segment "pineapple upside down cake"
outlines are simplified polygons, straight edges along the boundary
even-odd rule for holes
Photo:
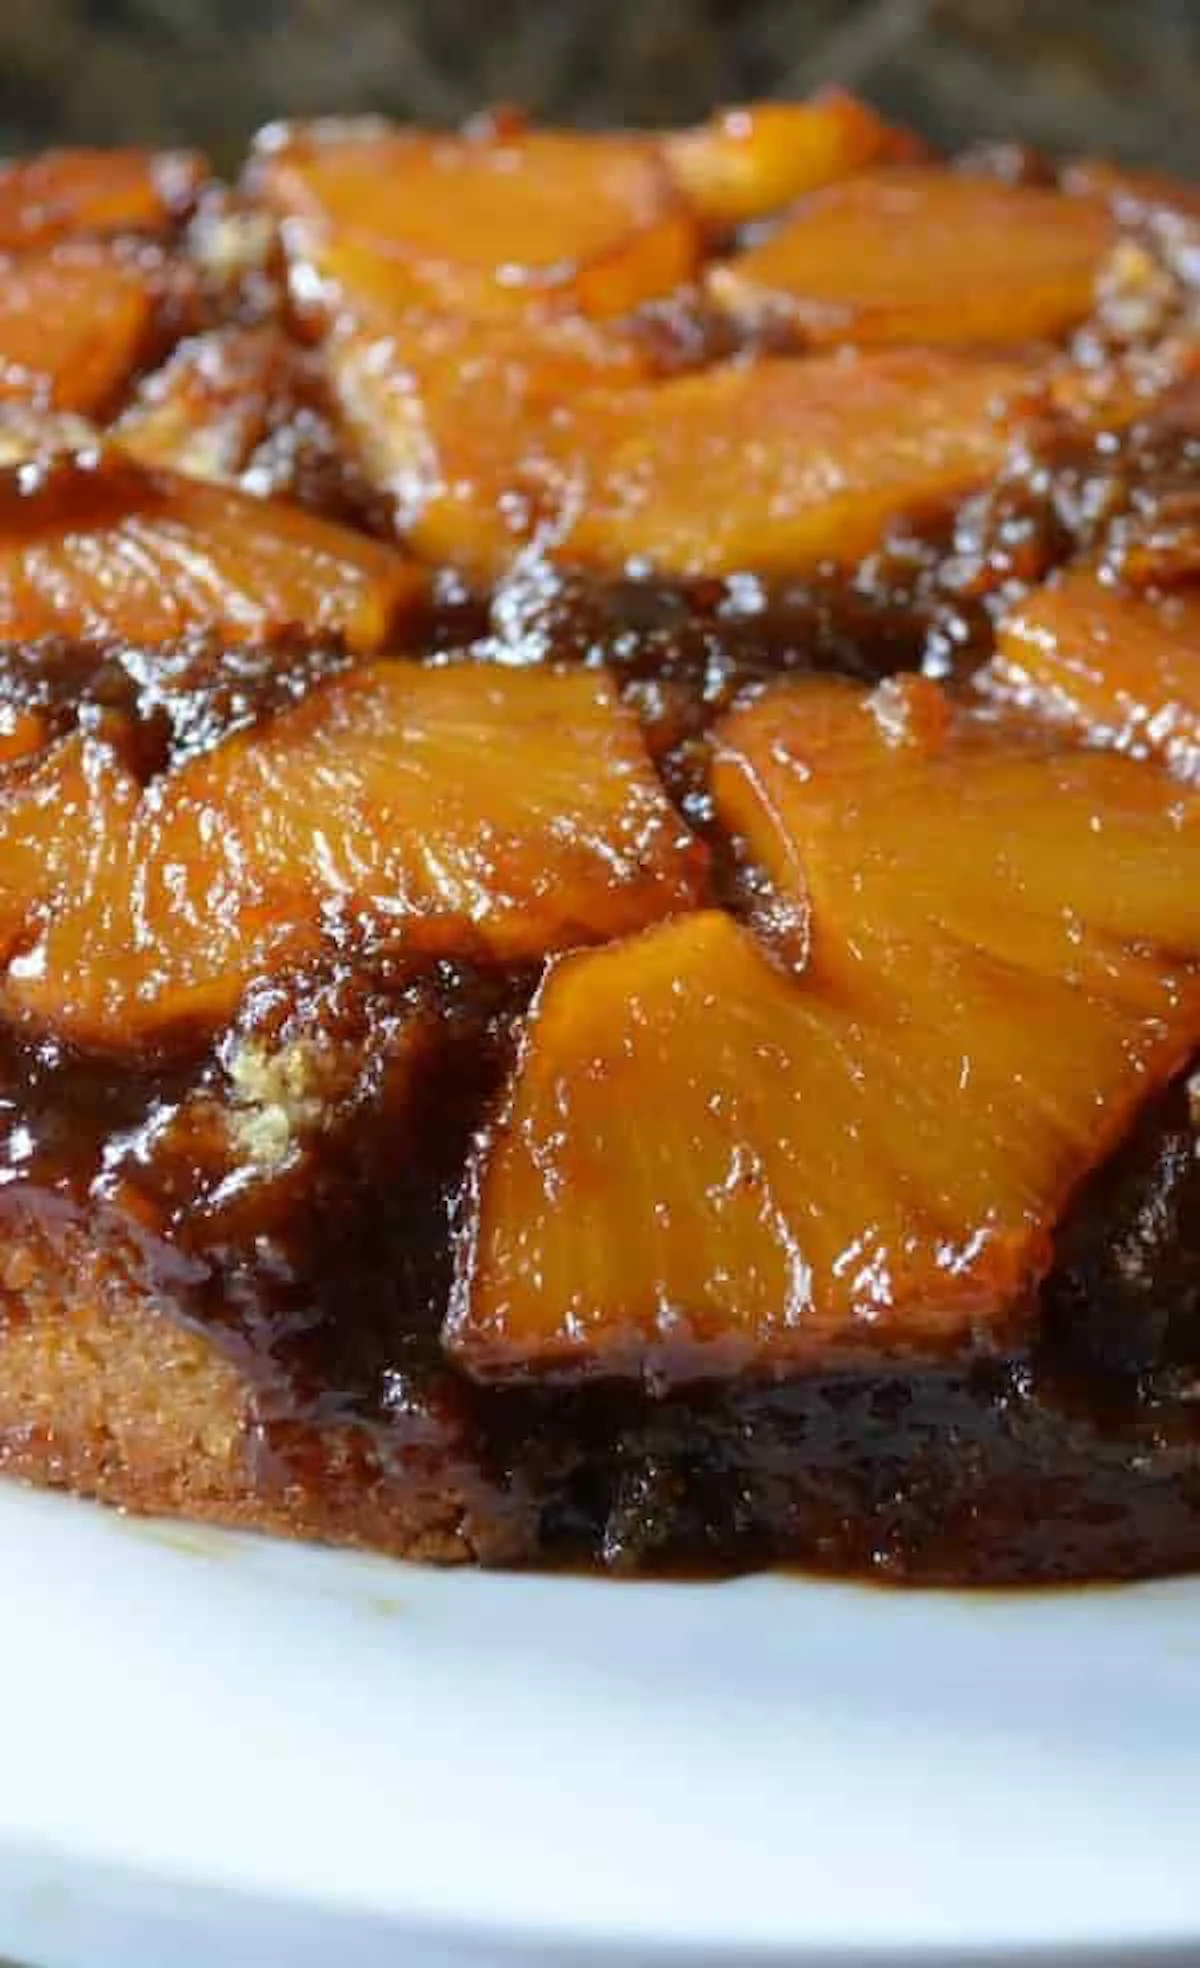
[[[0,169],[0,1469],[112,1502],[443,1561],[725,1571],[782,1562],[903,1581],[1013,1581],[1127,1575],[1200,1566],[1200,199],[1170,181],[998,147],[943,159],[845,94],[734,109],[688,131],[572,134],[499,113],[440,134],[369,119],[272,126],[229,184],[196,155],[61,151]]]

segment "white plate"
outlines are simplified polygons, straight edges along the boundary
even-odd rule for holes
[[[374,1968],[561,1964],[947,1962],[1083,1952],[1141,1968],[1160,1947],[1200,1960],[1200,1585],[1184,1583],[1056,1595],[907,1595],[776,1577],[706,1587],[443,1573],[180,1527],[137,1524],[72,1502],[0,1487],[0,1954],[54,1968]]]

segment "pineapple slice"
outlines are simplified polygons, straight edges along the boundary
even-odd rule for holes
[[[161,235],[179,223],[194,206],[207,174],[206,162],[194,153],[181,152],[156,154],[135,150],[76,150],[49,151],[37,157],[0,163],[0,253],[14,253],[47,246],[72,235],[111,236],[124,233]]]
[[[1188,586],[1157,598],[1118,589],[1085,568],[1068,571],[1011,612],[1000,627],[995,656],[982,682],[993,693],[1080,728],[1123,751],[1158,758],[1187,776],[1200,774],[1200,593]]]
[[[0,788],[0,944],[5,952],[4,1009],[78,1043],[119,1049],[227,1020],[251,980],[355,934],[386,953],[525,961],[566,945],[625,934],[696,899],[705,875],[705,853],[677,818],[652,771],[635,721],[603,677],[500,670],[474,663],[433,670],[395,661],[341,674],[319,685],[299,704],[141,788],[111,741],[80,733],[61,741],[24,774],[16,767]]]
[[[476,1166],[478,1212],[450,1314],[447,1342],[474,1375],[642,1373],[660,1382],[739,1370],[835,1369],[869,1356],[930,1357],[1007,1343],[1036,1312],[1036,1286],[1053,1261],[1054,1228],[1076,1185],[1125,1132],[1141,1102],[1186,1063],[1200,1036],[1200,805],[1145,768],[1101,753],[1076,758],[951,717],[932,684],[880,691],[782,685],[726,721],[715,779],[718,806],[786,885],[802,882],[811,917],[811,962],[789,976],[731,918],[709,911],[653,930],[620,948],[568,956],[552,967],[535,1004],[507,1103]]]
[[[913,167],[863,175],[816,193],[770,236],[709,272],[708,287],[719,303],[741,317],[783,316],[816,343],[1006,343],[1060,336],[1085,318],[1094,306],[1097,278],[1118,233],[1115,221],[1103,201]]]
[[[571,438],[589,489],[558,545],[561,558],[614,571],[631,562],[676,576],[719,576],[742,572],[782,575],[809,572],[825,561],[849,565],[878,544],[891,521],[927,516],[952,506],[1000,467],[1010,438],[1003,409],[1028,386],[1028,373],[1020,364],[978,362],[939,352],[899,351],[870,355],[736,363],[665,382],[656,388],[601,395],[578,404]]]
[[[720,112],[707,124],[664,137],[667,166],[708,225],[730,227],[759,220],[808,192],[877,163],[911,156],[918,147],[912,138],[887,126],[870,107],[839,89],[828,89],[806,102],[761,102]]]
[[[581,405],[634,385],[645,371],[633,346],[603,335],[581,320],[548,324],[474,323],[413,315],[379,330],[334,335],[325,352],[327,371],[349,441],[369,482],[392,500],[398,529],[411,549],[429,561],[453,566],[484,588],[505,571],[518,551],[538,536],[552,542],[583,490],[574,437],[575,416]]]
[[[1200,806],[1155,774],[1115,754],[1064,747],[1050,731],[1013,732],[984,718],[951,716],[938,685],[910,676],[890,682],[868,697],[835,680],[772,689],[728,718],[716,733],[712,781],[719,813],[785,894],[802,898],[810,916],[809,970],[838,989],[893,989],[893,971],[903,981],[911,947],[944,942],[985,954],[990,961],[1118,998],[1140,1011],[1168,1013],[1177,981],[1162,952],[1176,952],[1189,962],[1200,931],[1200,910],[1189,875],[1191,857],[1200,857]]]
[[[55,411],[102,417],[114,407],[137,368],[159,351],[168,286],[183,287],[178,274],[171,280],[161,262],[139,262],[116,248],[82,242],[27,256],[5,267],[0,285],[0,400],[25,400]]]
[[[329,277],[322,256],[340,237],[373,257],[396,311],[415,304],[469,316],[568,310],[600,318],[619,315],[688,281],[698,263],[699,231],[651,139],[634,136],[602,137],[494,126],[458,136],[434,135],[399,128],[320,126],[267,132],[251,174],[252,188],[285,220],[284,243],[302,282]]]
[[[151,472],[110,452],[56,457],[42,467],[0,469],[0,639],[31,640],[48,634],[82,638],[114,637],[147,643],[169,642],[198,627],[213,627],[234,642],[263,641],[294,625],[317,635],[341,635],[353,650],[371,651],[387,642],[413,617],[424,597],[424,578],[394,550],[288,506],[162,472]]]

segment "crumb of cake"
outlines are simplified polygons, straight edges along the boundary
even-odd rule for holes
[[[329,1077],[315,1044],[296,1039],[275,1052],[250,1038],[237,1045],[227,1066],[235,1103],[229,1122],[232,1143],[239,1156],[263,1169],[274,1169],[284,1163],[300,1138],[319,1127],[326,1110],[325,1094]]]

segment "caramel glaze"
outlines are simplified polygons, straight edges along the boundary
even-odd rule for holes
[[[311,1421],[354,1420],[372,1456],[413,1441],[445,1446],[480,1491],[519,1523],[518,1549],[529,1562],[587,1563],[620,1571],[735,1570],[778,1559],[842,1573],[977,1582],[1136,1574],[1200,1563],[1200,1160],[1183,1083],[1143,1115],[1134,1138],[1088,1185],[1062,1226],[1033,1350],[1017,1356],[913,1366],[883,1359],[868,1372],[700,1386],[475,1387],[439,1351],[469,1144],[498,1094],[535,976],[440,966],[407,972],[350,945],[330,947],[320,968],[252,990],[232,1032],[128,1065],[8,1032],[0,1042],[0,1222],[86,1220],[92,1237],[113,1239],[169,1314],[202,1328],[247,1374],[263,1466],[284,1478],[312,1448]],[[857,578],[782,593],[735,581],[685,593],[633,583],[600,591],[559,572],[524,568],[482,609],[451,593],[429,644],[438,662],[461,651],[609,667],[640,712],[665,781],[694,825],[713,828],[702,784],[708,723],[742,691],[783,668],[830,667],[868,678],[918,666],[962,686],[989,649],[993,605],[1061,560],[1081,540],[1118,555],[1192,457],[1192,421],[1184,414],[1100,446],[1084,432],[1048,460],[1032,453],[946,532],[898,536]],[[47,734],[116,716],[146,777],[272,712],[347,660],[340,648],[293,641],[232,656],[203,636],[150,662],[137,650],[52,644],[0,651],[0,710],[38,712]],[[301,1121],[282,1158],[240,1173],[229,1144],[242,1116],[237,1060],[246,1046],[314,1043],[326,1064],[319,1121]],[[728,841],[717,873],[729,907],[755,912],[763,898]]]

